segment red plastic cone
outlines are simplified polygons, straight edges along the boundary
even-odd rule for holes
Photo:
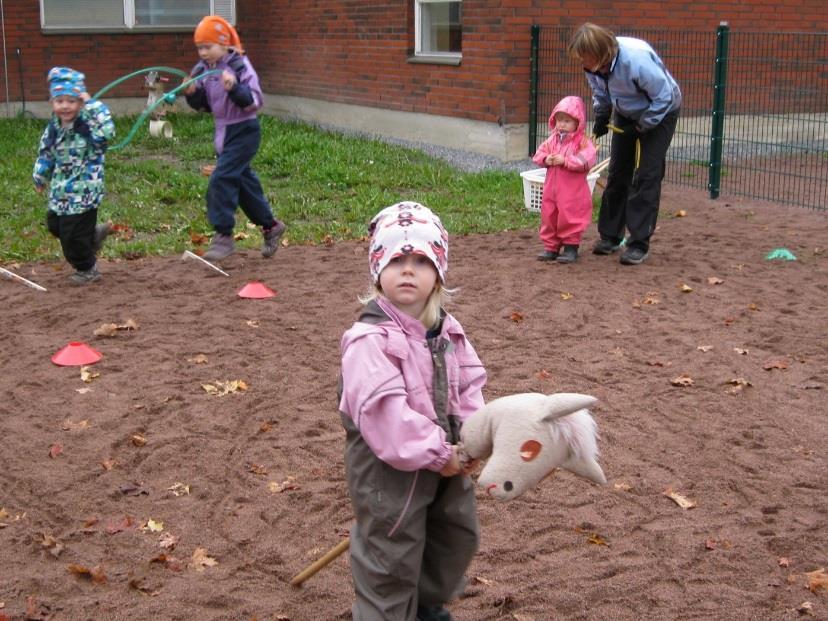
[[[54,364],[61,366],[81,366],[95,363],[102,358],[102,354],[84,343],[80,342],[71,342],[55,353],[51,359]]]
[[[260,299],[272,297],[276,296],[276,292],[260,282],[251,282],[238,291],[239,297],[245,298]]]

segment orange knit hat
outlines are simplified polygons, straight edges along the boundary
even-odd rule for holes
[[[239,36],[234,27],[221,17],[214,15],[210,15],[203,18],[197,26],[194,35],[194,40],[196,44],[203,43],[211,43],[233,48],[242,55],[244,51]]]

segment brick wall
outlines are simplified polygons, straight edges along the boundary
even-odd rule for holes
[[[557,0],[463,0],[463,60],[460,66],[407,63],[413,52],[413,0],[307,0],[303,2],[260,0],[237,0],[238,27],[248,52],[261,77],[266,92],[397,110],[456,116],[492,123],[524,123],[528,116],[530,24],[577,25],[587,20],[637,28],[667,28],[714,31],[720,20],[729,21],[733,30],[828,31],[828,4],[823,0],[726,0],[690,3],[670,0],[660,3],[626,0],[596,0],[586,3]],[[190,33],[158,34],[129,34],[45,35],[41,33],[38,0],[22,0],[5,5],[10,99],[20,101],[20,80],[15,49],[21,48],[27,101],[47,98],[45,74],[52,65],[69,64],[87,73],[90,93],[128,72],[156,64],[188,69],[196,60]],[[133,80],[113,91],[112,96],[144,96],[141,80]]]

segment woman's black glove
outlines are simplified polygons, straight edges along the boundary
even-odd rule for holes
[[[593,127],[593,133],[595,137],[600,137],[606,135],[608,132],[609,116],[600,116],[595,119]]]

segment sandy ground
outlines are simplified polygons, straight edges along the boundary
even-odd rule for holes
[[[507,620],[828,619],[828,588],[817,570],[828,566],[826,391],[828,387],[828,217],[825,213],[743,201],[710,201],[700,192],[668,186],[650,260],[637,268],[586,253],[571,267],[536,262],[539,245],[534,230],[452,238],[448,284],[461,287],[450,310],[460,319],[489,371],[486,399],[517,392],[581,392],[594,395],[607,486],[599,487],[562,472],[519,499],[502,505],[480,493],[481,548],[469,570],[469,589],[449,607],[459,621]],[[342,459],[344,436],[335,407],[339,338],[355,317],[368,276],[364,241],[324,247],[285,247],[270,261],[249,250],[223,262],[228,278],[176,257],[101,263],[104,280],[81,289],[68,285],[66,264],[7,266],[48,288],[46,294],[0,279],[0,620],[349,620],[352,589],[346,554],[295,590],[289,579],[347,535],[351,520]],[[79,368],[54,366],[50,356],[71,341],[84,341],[104,355],[83,382]],[[278,293],[268,300],[240,299],[238,289],[260,280]],[[797,261],[766,260],[767,253],[782,246],[793,252]],[[237,381],[228,395],[210,394],[203,385]],[[107,338],[93,334],[105,322],[123,326]],[[696,506],[686,509],[664,494],[668,489]],[[592,227],[584,240],[588,249],[597,235]]]

